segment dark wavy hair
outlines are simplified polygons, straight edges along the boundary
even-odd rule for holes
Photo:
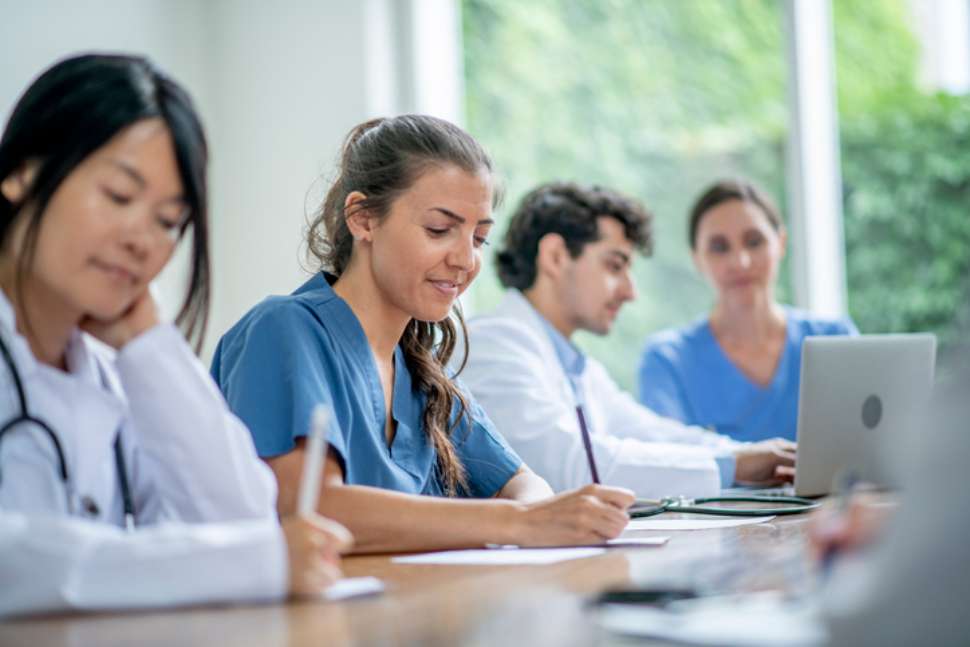
[[[0,140],[0,181],[16,172],[29,162],[37,163],[36,173],[23,199],[15,205],[0,194],[0,249],[6,250],[15,221],[23,214],[30,219],[25,229],[24,248],[18,262],[15,281],[21,286],[33,263],[39,231],[49,202],[61,184],[80,163],[125,128],[141,120],[158,117],[166,124],[173,142],[178,169],[189,214],[179,233],[180,239],[191,226],[193,243],[187,292],[176,319],[188,339],[199,349],[206,329],[210,296],[210,274],[208,246],[206,165],[207,146],[200,120],[189,96],[179,84],[162,73],[143,57],[120,55],[88,54],[62,60],[41,74],[27,89],[15,106]]]
[[[309,225],[307,243],[309,261],[338,276],[344,271],[351,257],[353,241],[346,219],[360,209],[377,218],[386,217],[394,200],[411,187],[427,169],[434,166],[453,165],[470,173],[493,172],[492,160],[474,138],[460,128],[444,120],[424,115],[404,115],[367,121],[355,127],[345,139],[340,157],[339,174]],[[465,333],[465,324],[457,302],[452,316],[437,322],[410,320],[400,341],[407,365],[417,388],[426,396],[423,425],[437,454],[437,467],[446,495],[453,496],[468,489],[466,473],[451,438],[466,416],[469,403],[444,370],[460,337],[455,323]],[[345,208],[346,196],[357,190],[365,196],[349,213]],[[467,335],[462,333],[465,353],[467,358]],[[493,202],[500,198],[496,191]]]
[[[625,235],[642,254],[649,255],[652,251],[652,214],[637,201],[612,190],[597,186],[584,186],[570,182],[554,182],[541,185],[525,195],[514,212],[505,235],[502,248],[496,256],[499,280],[504,287],[526,290],[534,284],[537,274],[536,262],[540,240],[547,234],[553,233],[561,235],[572,258],[580,256],[585,245],[599,240],[598,219],[602,217],[614,218],[623,226]]]
[[[709,211],[721,204],[733,200],[737,200],[756,205],[763,213],[775,231],[780,231],[784,226],[777,207],[766,193],[750,181],[742,179],[726,179],[717,181],[704,190],[695,202],[689,213],[688,224],[688,241],[691,249],[696,249],[696,240],[700,222]]]

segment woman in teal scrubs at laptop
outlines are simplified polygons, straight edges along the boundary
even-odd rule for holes
[[[463,326],[457,300],[479,272],[496,195],[490,158],[474,139],[456,126],[432,117],[409,115],[363,123],[350,133],[344,145],[338,175],[308,232],[309,255],[321,270],[289,296],[269,297],[253,309],[220,340],[211,368],[231,407],[250,427],[258,452],[274,470],[280,485],[279,510],[284,513],[294,509],[311,411],[322,401],[334,410],[320,508],[352,529],[359,552],[380,552],[504,544],[542,545],[596,542],[616,536],[625,528],[632,492],[594,485],[554,497],[548,485],[526,467],[463,388],[444,369],[459,340],[458,327]]]
[[[689,215],[689,241],[695,266],[716,291],[715,305],[709,315],[683,328],[660,332],[647,339],[639,371],[639,394],[641,402],[658,413],[692,424],[708,427],[742,441],[756,441],[778,436],[795,440],[799,385],[801,344],[806,336],[858,334],[850,319],[824,319],[779,303],[774,295],[779,267],[785,253],[787,233],[775,206],[761,190],[741,179],[716,182],[699,197]]]

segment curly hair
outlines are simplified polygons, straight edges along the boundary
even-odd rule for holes
[[[525,195],[514,212],[505,235],[502,248],[496,256],[499,280],[504,287],[526,290],[534,284],[537,274],[536,260],[540,241],[546,234],[555,233],[562,237],[571,256],[575,258],[581,254],[585,245],[599,239],[598,219],[602,217],[614,218],[623,226],[625,235],[643,255],[652,253],[652,214],[639,202],[618,192],[597,186],[584,186],[570,182],[554,182],[541,185]]]

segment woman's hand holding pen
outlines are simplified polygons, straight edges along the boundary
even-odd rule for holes
[[[342,576],[339,565],[341,553],[348,551],[354,542],[350,532],[340,524],[316,514],[306,516],[292,515],[283,518],[281,524],[287,545],[289,568],[289,594],[294,597],[319,595]]]
[[[574,545],[579,544],[598,543],[617,537],[630,521],[626,511],[634,502],[634,494],[627,489],[597,485],[589,485],[582,488],[566,492],[545,500],[520,506],[517,511],[519,522],[515,524],[517,536],[510,542],[523,546]]]

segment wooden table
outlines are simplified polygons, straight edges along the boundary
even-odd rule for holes
[[[392,563],[389,556],[347,557],[343,567],[347,576],[375,575],[385,581],[389,590],[381,596],[335,603],[309,602],[261,606],[208,608],[140,613],[77,615],[8,621],[0,625],[0,645],[117,645],[140,644],[186,647],[197,645],[314,645],[453,645],[460,644],[512,646],[627,644],[620,638],[603,635],[591,621],[583,603],[605,588],[635,584],[649,586],[686,586],[711,591],[787,590],[796,592],[815,585],[804,547],[807,516],[779,517],[764,524],[714,530],[629,533],[633,536],[670,535],[669,543],[662,547],[612,549],[600,556],[544,566],[510,566],[502,567],[405,565]],[[667,519],[691,516],[666,514]]]

